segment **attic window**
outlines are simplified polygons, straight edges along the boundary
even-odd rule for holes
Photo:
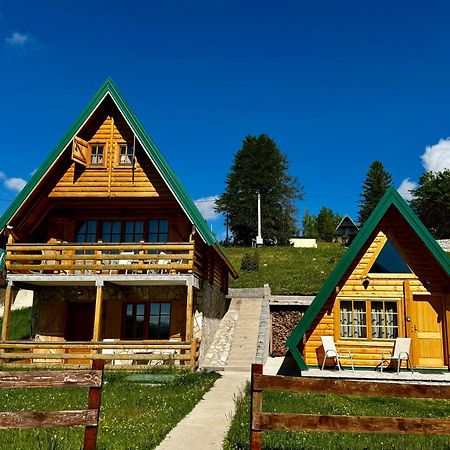
[[[105,148],[104,144],[92,144],[91,146],[90,165],[103,166],[105,161],[104,160],[104,148]]]
[[[370,270],[369,273],[376,274],[405,273],[411,273],[411,270],[408,266],[391,240],[387,240],[381,251],[378,256]]]
[[[125,144],[126,145],[120,145],[119,148],[119,164],[122,165],[132,165],[133,161],[133,147]]]

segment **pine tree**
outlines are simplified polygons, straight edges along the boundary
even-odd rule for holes
[[[326,242],[332,242],[335,235],[335,231],[340,222],[342,218],[339,214],[335,214],[331,209],[323,206],[320,210],[316,220],[317,231],[319,239]]]
[[[392,184],[392,178],[391,174],[385,171],[383,165],[380,161],[373,161],[370,165],[363,186],[363,190],[359,204],[360,208],[358,212],[360,225],[363,225],[386,191]]]
[[[257,192],[261,194],[262,237],[267,241],[280,244],[287,244],[290,238],[298,232],[296,214],[295,199],[302,199],[302,188],[298,186],[296,178],[288,174],[288,160],[280,151],[274,141],[266,135],[248,136],[244,139],[242,147],[235,155],[233,164],[226,181],[226,190],[216,201],[216,210],[225,214],[228,219],[228,223],[233,235],[233,244],[250,245],[257,234]]]
[[[446,239],[450,238],[450,168],[440,172],[426,172],[420,177],[418,187],[412,191],[413,199],[410,204],[412,208],[436,239]]]
[[[309,214],[309,210],[307,209],[306,208],[302,222],[302,236],[306,238],[318,238],[317,225],[317,217]]]

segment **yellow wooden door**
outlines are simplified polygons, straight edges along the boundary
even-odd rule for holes
[[[435,296],[414,296],[412,303],[411,333],[413,352],[413,362],[416,367],[433,368],[440,368],[444,366],[442,321],[443,315],[442,298]]]

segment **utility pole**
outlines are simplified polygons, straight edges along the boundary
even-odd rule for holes
[[[260,193],[259,190],[257,194],[258,198],[258,233],[256,237],[256,246],[263,245],[263,239],[261,233],[261,204]]]

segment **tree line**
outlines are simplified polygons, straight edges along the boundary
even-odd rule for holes
[[[215,209],[225,216],[226,237],[225,242],[229,244],[251,246],[257,234],[257,194],[261,195],[262,229],[266,243],[285,245],[289,243],[289,239],[299,234],[297,219],[296,201],[303,199],[304,190],[296,178],[289,173],[289,163],[286,155],[282,154],[274,140],[264,134],[258,136],[246,136],[240,149],[236,152],[231,169],[226,178],[226,189],[216,200]],[[421,176],[417,188],[412,191],[413,198],[410,205],[422,221],[436,238],[450,238],[450,169],[439,172],[426,172]],[[381,161],[374,161],[370,165],[363,184],[359,202],[358,218],[359,224],[363,225],[385,192],[393,183],[391,174],[385,170]],[[303,236],[331,242],[335,236],[335,230],[343,217],[324,206],[315,217],[306,210],[302,222]]]

